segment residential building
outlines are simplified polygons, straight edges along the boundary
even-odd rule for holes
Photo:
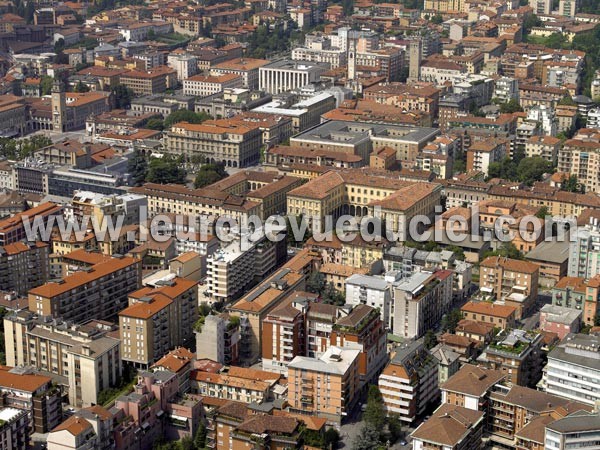
[[[442,394],[442,404],[448,404],[460,406],[472,410],[478,410],[483,412],[487,412],[489,403],[489,393],[493,386],[505,379],[506,374],[499,370],[480,367],[470,364],[465,364],[440,387]]]
[[[539,325],[540,329],[547,332],[556,333],[560,340],[564,339],[569,334],[579,332],[581,325],[582,312],[565,307],[547,304],[540,309],[540,321]]]
[[[272,94],[277,94],[304,86],[308,84],[320,81],[320,75],[329,69],[329,64],[314,63],[306,61],[281,60],[264,65],[259,68],[259,89]]]
[[[488,257],[480,264],[480,287],[481,291],[491,296],[497,301],[502,302],[507,305],[517,307],[516,319],[518,320],[529,312],[537,299],[538,289],[539,266],[533,263],[511,259],[503,257]]]
[[[48,221],[54,221],[58,215],[62,217],[63,207],[51,202],[46,202],[22,212],[17,213],[10,217],[0,220],[0,245],[12,244],[21,241],[25,240],[29,241],[38,240],[39,232],[37,236],[28,236],[24,224],[27,220],[31,221],[35,220],[45,227],[48,227]]]
[[[196,355],[197,359],[209,359],[225,365],[233,365],[237,363],[239,356],[240,326],[238,317],[231,317],[228,313],[223,313],[218,315],[210,315],[205,317],[205,320],[200,331],[195,330],[196,336]]]
[[[83,271],[76,272],[66,277],[59,282],[50,282],[30,290],[28,294],[29,304],[29,310],[41,316],[48,316],[81,323],[87,320],[93,319],[104,320],[116,318],[118,313],[127,306],[127,295],[141,287],[141,261],[128,257],[114,257],[107,260],[102,258],[95,264]]]
[[[534,332],[528,332],[524,330],[515,329],[510,331],[505,330],[497,334],[481,355],[477,358],[478,362],[492,368],[500,370],[506,374],[505,382],[522,386],[535,387],[542,375],[542,358],[541,349],[543,342],[542,334]]]
[[[518,80],[514,78],[506,77],[502,77],[497,79],[495,83],[495,88],[494,92],[493,97],[502,103],[507,103],[512,100],[519,100]]]
[[[120,342],[116,334],[116,327],[111,323],[97,320],[89,321],[77,325],[46,317],[39,317],[25,309],[4,318],[7,365],[12,366],[31,366],[56,376],[68,394],[70,405],[83,407],[98,403],[98,395],[101,391],[116,386],[121,376],[122,364],[119,350]]]
[[[525,145],[525,153],[527,157],[533,157],[538,156],[550,161],[557,161],[559,151],[562,144],[561,140],[555,137],[547,135],[537,135],[529,138]]]
[[[391,315],[393,305],[391,284],[383,278],[366,275],[355,274],[348,277],[345,281],[345,291],[346,303],[355,306],[359,304],[364,304],[379,309],[381,318],[386,328],[391,329],[393,316]]]
[[[438,386],[440,386],[444,383],[460,369],[460,354],[456,353],[452,348],[443,344],[438,344],[430,350],[431,355],[437,360],[438,372]]]
[[[581,412],[560,419],[546,425],[545,434],[545,441],[547,445],[558,450],[566,450],[572,448],[593,448],[598,445],[598,434],[600,431],[600,416],[595,412],[587,413]]]
[[[222,62],[210,68],[210,75],[233,74],[241,75],[243,80],[242,84],[244,88],[252,90],[259,90],[259,68],[271,63],[269,60],[246,58],[237,58]]]
[[[600,227],[596,224],[597,219],[590,219],[591,223],[585,224],[577,228],[572,235],[569,250],[568,277],[581,277],[587,279],[593,278],[600,273]]]
[[[232,74],[224,74],[216,76],[199,75],[191,76],[183,81],[183,91],[184,95],[191,95],[197,97],[207,97],[222,92],[226,89],[241,88],[242,86],[242,78],[240,75]]]
[[[62,418],[61,397],[60,389],[56,387],[49,376],[37,374],[33,369],[20,367],[11,368],[4,366],[0,371],[0,395],[3,400],[3,405],[25,411],[28,416],[29,425],[32,432],[39,433],[46,433],[59,424]]]
[[[600,389],[597,384],[600,377],[600,337],[594,335],[574,334],[568,336],[547,355],[547,362],[540,387],[547,393],[573,400],[593,407],[600,398]]]
[[[591,140],[581,140],[576,137],[574,139],[570,139],[564,142],[563,148],[559,151],[558,166],[559,171],[568,173],[577,177],[578,181],[584,188],[586,192],[600,192],[600,174],[599,176],[596,169],[600,161],[600,144]]]
[[[582,320],[585,325],[593,325],[597,313],[598,303],[600,296],[600,274],[586,281],[584,277],[562,277],[552,289],[552,305],[569,308],[569,309],[583,312]]]
[[[461,307],[461,311],[466,319],[470,319],[476,321],[490,324],[503,330],[513,328],[516,326],[516,320],[517,308],[513,306],[494,303],[469,301]]]
[[[424,345],[423,338],[419,340],[402,344],[394,349],[389,362],[379,377],[378,385],[381,392],[386,413],[397,417],[404,422],[412,423],[419,417],[439,398],[438,375],[438,367],[436,361]]]
[[[467,171],[480,171],[487,175],[490,164],[503,160],[509,153],[509,142],[502,139],[490,138],[492,139],[483,140],[476,142],[470,145],[467,151]]]
[[[18,409],[7,407],[2,407],[0,410],[0,448],[3,450],[15,449],[13,450],[26,450],[29,446],[29,418],[27,412]]]
[[[177,72],[166,66],[159,66],[147,71],[140,71],[134,70],[121,74],[120,79],[120,83],[125,86],[130,88],[137,95],[150,95],[163,93],[168,89],[177,85]]]
[[[443,404],[427,420],[410,434],[415,449],[456,450],[478,449],[482,448],[482,440],[484,425],[484,412],[465,408],[457,405]]]
[[[25,295],[31,289],[46,283],[49,277],[49,245],[40,241],[30,242],[21,241],[23,242],[17,242],[0,247],[0,290],[7,292],[14,292],[19,295]]]
[[[193,335],[192,327],[198,318],[198,291],[196,282],[177,277],[170,276],[158,282],[156,287],[148,286],[129,294],[129,306],[119,312],[119,325],[121,344],[121,356],[123,360],[132,363],[135,367],[146,368],[165,355],[170,350],[179,346],[190,346]]]
[[[358,366],[359,350],[332,346],[319,358],[296,356],[288,365],[288,402],[290,406],[290,411],[306,415],[314,415],[325,418],[334,423],[341,423],[344,417],[348,415],[358,400],[359,384]]]
[[[433,328],[441,319],[443,315],[450,311],[453,302],[452,291],[452,273],[446,269],[435,272],[418,272],[405,279],[393,283],[394,313],[392,333],[405,338],[418,338],[424,335],[427,330]]]
[[[262,326],[262,364],[263,370],[282,373],[287,375],[287,365],[292,361],[295,356],[304,354],[305,345],[304,315],[302,310],[293,306],[296,304],[281,304],[270,312],[263,321]],[[306,305],[300,308],[306,308]]]

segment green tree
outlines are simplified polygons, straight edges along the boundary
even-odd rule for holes
[[[490,163],[488,169],[488,178],[499,178],[511,180],[515,180],[517,177],[517,166],[514,161],[507,157],[501,161]]]
[[[147,176],[148,172],[148,162],[145,156],[139,149],[135,149],[131,157],[128,162],[128,171],[132,178],[133,182],[135,186],[140,186],[145,180]]]
[[[379,430],[370,424],[365,424],[361,430],[359,434],[355,440],[353,445],[352,450],[373,450],[378,448],[380,444]]]
[[[533,15],[528,16],[523,23],[523,27],[525,31],[525,33],[529,33],[530,30],[534,27],[538,27],[542,25],[542,22],[539,18],[539,17],[533,14]]]
[[[145,128],[153,130],[162,131],[164,130],[164,123],[162,119],[158,118],[149,118],[145,125]]]
[[[535,215],[538,218],[543,219],[549,214],[549,210],[547,206],[542,206]]]
[[[462,320],[462,312],[458,308],[454,308],[448,313],[443,316],[441,323],[441,327],[444,332],[454,333],[459,321]]]
[[[576,175],[570,175],[567,177],[563,177],[563,179],[561,185],[561,190],[568,192],[576,192],[574,193],[582,192],[582,187],[578,181],[578,179]]]
[[[565,95],[559,102],[558,104],[564,106],[577,106],[577,105],[570,95]]]
[[[566,36],[562,33],[553,33],[545,39],[545,46],[555,49],[560,49],[565,47],[568,43]]]
[[[194,124],[198,124],[203,122],[206,120],[211,119],[211,116],[203,112],[199,113],[184,109],[180,109],[182,110],[177,110],[172,113],[165,119],[164,124],[164,129],[169,129],[173,124],[181,122],[186,122]]]
[[[228,175],[226,171],[223,163],[218,163],[214,164],[206,164],[201,167],[196,176],[194,183],[195,188],[201,188],[217,182],[227,177]]]
[[[493,251],[489,251],[484,253],[483,258],[490,256],[499,256],[508,258],[512,259],[523,260],[524,256],[522,252],[517,249],[515,245],[511,242],[503,242],[497,250]]]
[[[160,158],[152,158],[148,165],[148,171],[146,181],[149,182],[163,184],[186,184],[186,171],[179,166],[179,162],[172,158],[167,156]]]
[[[424,343],[427,349],[430,349],[436,346],[438,342],[437,338],[434,332],[430,329],[425,333],[424,339]]]
[[[376,385],[370,385],[369,388],[366,408],[362,418],[366,424],[371,425],[376,430],[382,430],[385,424],[386,418],[384,409],[383,400],[381,393]]]
[[[517,112],[523,112],[523,109],[520,104],[518,100],[514,99],[512,99],[505,103],[499,103],[500,112],[504,114],[511,114]]]
[[[325,290],[326,286],[326,282],[323,273],[316,271],[314,271],[311,275],[307,281],[306,286],[307,291],[312,293],[321,294]]]
[[[334,428],[328,428],[325,432],[323,438],[323,448],[328,449],[336,449],[338,445],[340,439],[340,435],[338,431]]]
[[[80,80],[75,86],[74,88],[74,92],[81,93],[89,92],[90,90],[91,89]]]
[[[49,95],[51,93],[54,81],[54,78],[46,75],[43,75],[40,80],[41,94],[45,96],[45,95]]]
[[[403,436],[403,430],[402,423],[398,416],[394,415],[388,417],[387,421],[389,433],[389,439],[391,443],[396,442],[399,438]]]
[[[197,450],[201,450],[205,448],[206,447],[207,431],[205,424],[201,422],[195,434],[194,439],[194,445],[196,449]]]
[[[539,156],[534,156],[536,157],[525,158],[520,161],[516,170],[517,179],[531,186],[536,181],[540,181],[544,174],[553,172],[553,162],[545,159]]]
[[[114,100],[116,109],[126,109],[130,107],[131,101],[135,95],[132,89],[126,86],[120,84],[113,87],[111,90]]]

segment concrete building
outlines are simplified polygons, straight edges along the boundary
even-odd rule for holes
[[[303,310],[307,305],[295,307],[296,304],[282,304],[270,312],[263,321],[262,330],[263,335],[262,340],[262,366],[265,371],[277,372],[287,375],[287,365],[293,360],[295,356],[303,355],[306,345],[304,339],[305,335],[304,318]]]
[[[240,332],[239,319],[225,313],[218,315],[210,315],[205,317],[205,321],[200,332],[196,331],[196,359],[209,359],[225,365],[233,365],[237,363],[239,356],[239,350]]]
[[[33,242],[35,243],[18,242],[0,247],[0,290],[7,292],[14,292],[19,295],[26,295],[29,290],[46,283],[49,277],[49,260],[50,246],[40,241]]]
[[[355,306],[361,304],[370,306],[379,309],[382,320],[386,328],[391,329],[393,320],[392,311],[393,302],[391,285],[383,278],[365,275],[354,274],[346,279],[345,286],[346,303]]]
[[[495,87],[493,95],[493,98],[496,99],[502,103],[507,103],[512,100],[519,100],[518,80],[514,78],[506,77],[502,77],[495,81]]]
[[[563,339],[569,334],[579,332],[581,325],[582,312],[568,308],[555,305],[545,304],[540,311],[540,329],[547,332],[556,333],[561,341]]]
[[[582,277],[571,277],[567,276],[560,279],[556,285],[552,288],[552,305],[569,308],[570,310],[581,311],[583,314],[581,319],[583,324],[590,325],[594,323],[598,307],[598,302],[600,298],[600,276],[597,275],[592,278],[587,280]]]
[[[238,58],[219,63],[210,68],[210,75],[234,74],[241,75],[243,80],[243,87],[252,90],[259,90],[259,68],[271,63],[269,60],[246,58]]]
[[[259,68],[259,89],[272,94],[277,94],[304,86],[308,84],[320,81],[320,75],[330,69],[327,64],[315,63],[307,61],[282,60],[267,64]]]
[[[315,415],[326,418],[331,422],[340,424],[345,416],[350,413],[358,399],[358,358],[361,351],[354,349],[346,349],[332,346],[319,358],[312,358],[301,356],[295,357],[288,365],[288,402],[290,406],[290,411],[302,414]]]
[[[600,191],[600,176],[598,172],[595,168],[600,164],[600,143],[589,140],[578,139],[576,135],[575,139],[570,139],[564,142],[563,148],[559,151],[558,166],[559,171],[568,173],[577,177],[578,181],[584,188],[586,192],[595,193]]]
[[[451,349],[452,348],[443,344],[438,344],[430,350],[431,355],[437,360],[438,370],[438,386],[440,386],[444,383],[460,369],[460,355]]]
[[[207,97],[222,92],[228,88],[230,89],[241,88],[243,79],[240,75],[232,74],[224,74],[216,76],[199,75],[191,76],[183,81],[183,91],[184,95],[189,95],[197,97]]]
[[[598,446],[598,436],[600,433],[600,417],[597,412],[587,413],[581,412],[555,421],[547,425],[545,429],[545,442],[548,447],[558,450],[565,450],[573,448],[594,448]]]
[[[394,415],[404,422],[412,423],[420,416],[439,398],[438,375],[438,367],[430,352],[425,347],[422,339],[407,343],[396,348],[392,353],[390,361],[379,376],[378,385],[383,398],[384,408],[388,415]]]
[[[5,450],[24,450],[28,448],[29,444],[29,419],[26,412],[18,409],[8,407],[0,408],[0,449]]]
[[[172,54],[167,57],[167,65],[173,69],[177,72],[177,78],[180,82],[188,79],[193,76],[198,72],[198,61],[194,54]]]
[[[579,277],[587,279],[593,278],[600,273],[600,228],[594,221],[597,219],[591,219],[593,222],[578,227],[571,239],[569,250],[569,259],[567,272],[569,277]]]
[[[76,326],[58,319],[41,318],[25,309],[4,319],[7,364],[11,366],[21,366],[28,365],[57,376],[68,395],[70,404],[77,407],[89,406],[98,402],[98,395],[101,391],[117,385],[122,369],[119,349],[120,341],[114,336],[115,328],[112,323],[100,321],[88,321]]]
[[[442,270],[434,273],[428,272],[418,272],[403,280],[393,283],[394,313],[392,333],[405,338],[418,338],[424,335],[427,330],[435,326],[450,309],[452,305],[452,279],[451,272],[447,270]]]

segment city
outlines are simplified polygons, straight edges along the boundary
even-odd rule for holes
[[[0,4],[0,450],[541,450],[600,449],[600,0],[306,0],[85,0],[4,0]]]

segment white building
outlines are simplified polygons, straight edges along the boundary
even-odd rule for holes
[[[529,5],[533,10],[534,14],[539,15],[547,15],[551,13],[552,7],[552,0],[529,0]]]
[[[329,70],[329,64],[315,63],[306,61],[282,60],[273,62],[259,68],[259,89],[272,94],[276,94],[298,88],[314,82],[320,81],[321,74]]]
[[[493,97],[499,100],[503,103],[506,103],[513,99],[518,101],[519,99],[518,80],[513,78],[507,77],[500,77],[496,82]]]
[[[327,63],[333,69],[346,65],[347,59],[347,52],[340,49],[316,49],[299,47],[292,50],[291,59],[297,61],[305,61],[319,63]]]
[[[569,254],[567,275],[573,277],[582,277],[586,279],[591,278],[600,273],[600,227],[595,223],[577,227],[569,247]]]
[[[0,409],[0,450],[24,450],[28,448],[29,438],[29,418],[27,412],[19,409],[6,407]]]
[[[198,97],[205,97],[222,92],[227,88],[241,88],[243,84],[243,79],[240,75],[232,74],[224,74],[216,76],[196,75],[183,80],[183,91],[184,95],[190,95]]]
[[[543,135],[550,136],[556,136],[557,132],[557,122],[555,110],[544,105],[537,105],[530,108],[527,112],[527,116],[526,121],[528,122],[539,123]]]
[[[185,80],[194,75],[198,72],[198,62],[197,57],[193,55],[183,54],[170,54],[167,59],[167,65],[173,69],[177,72],[177,77],[179,81]]]
[[[581,411],[552,422],[546,425],[545,436],[546,449],[551,450],[562,450],[579,449],[596,450],[600,449],[600,415],[596,412],[587,412]]]
[[[346,279],[345,283],[346,289],[346,303],[355,306],[359,304],[363,304],[380,309],[381,319],[389,330],[392,328],[392,316],[391,312],[392,304],[392,299],[391,284],[387,282],[384,278],[365,275],[354,274]]]
[[[586,126],[588,128],[600,129],[600,108],[593,108],[588,111],[588,114]]]

